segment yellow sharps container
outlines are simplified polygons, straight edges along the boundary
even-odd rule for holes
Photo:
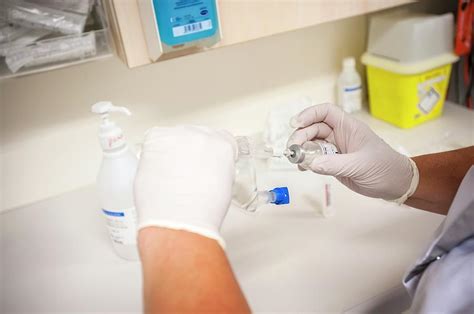
[[[459,59],[453,54],[449,53],[423,61],[412,63],[402,63],[365,53],[362,57],[362,63],[367,66],[367,71],[370,111],[373,116],[402,128],[409,128],[440,116],[442,112],[448,86],[452,63]]]

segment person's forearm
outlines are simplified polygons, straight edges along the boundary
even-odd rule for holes
[[[463,178],[469,169],[474,163],[474,146],[466,148],[445,152],[419,156],[412,158],[418,167],[420,177],[419,184],[415,192],[405,203],[410,206],[441,214],[447,214],[451,203]]]
[[[139,249],[143,268],[145,313],[188,312],[225,312],[248,313],[250,310],[230,267],[224,251],[216,241],[190,232],[160,228],[151,227],[142,229],[139,233]]]

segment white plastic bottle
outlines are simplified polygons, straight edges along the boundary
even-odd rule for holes
[[[109,112],[118,112],[130,115],[130,112],[125,107],[116,107],[112,103],[104,101],[96,103],[92,107],[92,113],[100,114],[102,121],[99,128],[99,138],[103,153],[103,158],[97,179],[97,185],[99,198],[102,212],[106,220],[107,226],[113,247],[118,255],[123,258],[129,260],[138,260],[138,254],[136,242],[137,232],[136,211],[134,206],[133,189],[133,184],[138,164],[138,158],[132,151],[124,139],[123,131],[113,122],[109,120]]]
[[[337,99],[339,106],[341,106],[344,111],[350,113],[355,112],[361,110],[362,106],[362,90],[361,79],[355,67],[355,60],[352,56],[343,60],[343,69],[338,79],[337,84],[337,93],[338,99]]]

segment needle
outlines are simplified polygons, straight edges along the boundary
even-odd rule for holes
[[[295,156],[295,152],[293,150],[287,149],[283,152],[283,155],[287,157],[287,158],[291,158]]]

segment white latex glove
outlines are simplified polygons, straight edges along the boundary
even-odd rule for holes
[[[224,248],[224,241],[218,232],[230,205],[235,171],[235,161],[238,155],[238,148],[233,136],[226,132],[198,126],[180,126],[172,128],[153,128],[147,132],[142,151],[134,186],[135,200],[138,216],[138,229],[151,226],[162,227],[193,232],[217,240]]]
[[[316,173],[334,176],[342,183],[355,192],[371,197],[394,201],[398,203],[402,203],[415,192],[418,184],[418,170],[415,163],[409,158],[395,151],[377,135],[365,124],[345,113],[338,107],[329,104],[322,104],[307,108],[299,114],[291,119],[290,124],[297,129],[289,138],[288,145],[299,144],[316,139],[323,139],[337,146],[341,154],[323,156],[315,158],[308,168]]]

